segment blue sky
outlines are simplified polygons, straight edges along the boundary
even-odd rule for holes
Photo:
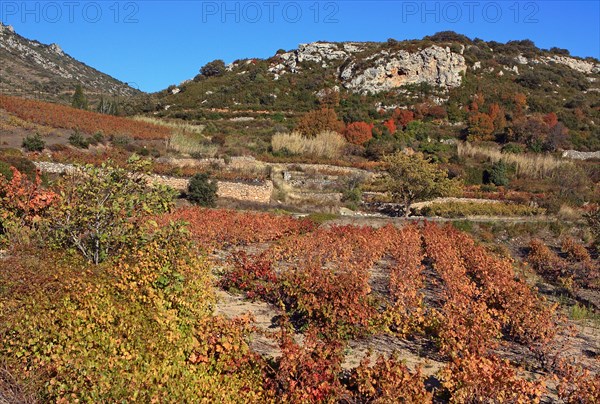
[[[96,68],[145,91],[156,91],[195,76],[202,65],[214,59],[222,59],[227,62],[246,57],[269,57],[281,48],[286,50],[296,48],[298,44],[320,40],[337,41],[384,41],[391,37],[399,40],[419,38],[444,30],[452,30],[469,36],[502,42],[515,39],[532,39],[540,48],[559,47],[569,49],[572,55],[600,57],[600,0],[582,1],[490,1],[482,0],[446,1],[285,1],[273,0],[241,1],[170,1],[154,0],[132,1],[83,1],[73,0],[41,1],[14,1],[0,0],[0,20],[15,27],[20,35],[46,43],[57,43],[70,55]]]

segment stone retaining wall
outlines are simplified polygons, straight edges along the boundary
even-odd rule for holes
[[[592,152],[584,152],[573,150],[567,150],[563,152],[562,157],[571,159],[580,160],[596,159],[600,159],[600,151]]]
[[[217,195],[221,198],[228,198],[245,201],[249,201],[261,203],[269,203],[273,190],[273,185],[272,181],[268,181],[258,184],[249,184],[234,182],[218,181],[218,188]],[[187,190],[189,180],[184,178],[180,178],[158,175],[148,175],[148,182],[156,184],[166,185],[180,191]],[[44,162],[34,162],[37,168],[45,172],[59,174],[73,170],[74,166],[69,164],[65,164]]]

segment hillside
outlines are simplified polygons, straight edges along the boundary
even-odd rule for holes
[[[219,61],[211,62],[202,68],[204,74],[145,98],[145,103],[137,110],[154,111],[162,116],[196,120],[216,120],[240,116],[261,116],[281,121],[289,128],[293,127],[295,117],[320,105],[334,106],[338,116],[347,124],[358,120],[372,123],[390,118],[395,109],[408,109],[424,119],[437,119],[452,125],[446,132],[453,137],[463,136],[467,121],[473,111],[488,113],[493,103],[500,107],[508,124],[494,135],[503,135],[505,127],[515,131],[513,125],[519,116],[554,113],[569,132],[571,146],[583,150],[600,150],[600,115],[598,97],[600,89],[600,62],[594,58],[583,59],[570,57],[567,50],[555,48],[548,50],[539,49],[530,40],[512,41],[505,44],[474,39],[450,32],[443,32],[420,40],[402,41],[390,40],[384,43],[338,43],[320,42],[300,45],[298,49],[287,51],[281,50],[269,59],[243,59],[226,65]],[[525,98],[524,104],[518,108],[516,98]],[[218,131],[223,131],[222,126],[215,122]]]
[[[71,96],[76,85],[81,84],[92,101],[102,96],[132,96],[140,92],[130,87],[126,84],[95,69],[75,59],[66,53],[56,44],[46,45],[34,40],[30,40],[16,33],[11,26],[5,26],[0,21],[0,92],[4,94],[38,98],[50,101],[61,102],[70,102]]]
[[[0,403],[92,402],[341,403],[597,403],[600,390],[600,150],[600,124],[600,62],[574,58],[562,49],[540,50],[529,40],[499,44],[445,32],[414,41],[311,43],[264,60],[212,61],[194,79],[154,94],[139,93],[63,54],[59,47],[28,41],[0,24],[0,55],[12,84],[0,96]],[[81,101],[70,93],[79,81],[91,103]]]

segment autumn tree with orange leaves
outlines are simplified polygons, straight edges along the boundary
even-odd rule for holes
[[[0,241],[2,241],[2,237],[9,241],[19,236],[19,231],[36,224],[42,215],[52,203],[56,201],[58,197],[57,193],[44,189],[41,185],[41,180],[38,171],[33,182],[14,167],[10,167],[13,175],[10,181],[0,173]]]
[[[368,141],[372,138],[372,132],[373,126],[364,122],[353,122],[347,126],[344,132],[344,136],[348,142],[359,145],[362,145]]]
[[[393,118],[397,126],[403,129],[407,126],[406,125],[415,119],[414,113],[411,111],[404,109],[396,108],[398,109],[395,109],[392,115],[392,120]]]
[[[469,118],[468,136],[468,140],[472,141],[493,140],[494,124],[493,120],[488,114],[480,112],[474,112]]]
[[[308,137],[314,137],[318,134],[327,131],[333,131],[339,133],[343,132],[345,126],[343,122],[339,120],[335,111],[330,108],[321,108],[321,109],[310,111],[303,115],[300,119],[297,125],[296,130]]]

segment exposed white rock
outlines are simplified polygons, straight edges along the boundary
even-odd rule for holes
[[[551,56],[546,56],[541,59],[546,63],[552,62],[565,65],[576,71],[586,74],[591,74],[600,73],[600,63],[593,63],[589,61],[576,59],[575,58],[557,55]]]
[[[14,28],[10,25],[4,25],[1,21],[0,23],[0,34],[5,33],[9,34],[13,34],[14,32]]]
[[[562,157],[565,158],[578,160],[599,159],[600,159],[600,151],[592,152],[584,152],[573,150],[567,150],[563,152]]]
[[[364,48],[364,44],[355,42],[348,42],[343,44],[343,47],[346,52],[351,53],[356,53],[361,52]]]
[[[54,43],[50,45],[49,44],[49,49],[53,52],[59,55],[63,56],[64,54],[63,50],[61,48],[58,44]]]
[[[336,85],[331,88],[325,88],[320,90],[315,94],[317,98],[321,99],[333,93],[339,93],[340,89],[339,86]]]
[[[307,44],[300,44],[298,49],[296,52],[296,58],[299,63],[313,61],[317,63],[320,63],[325,60],[338,60],[347,58],[351,52],[339,50],[338,44],[332,43],[311,43]]]
[[[518,55],[518,56],[514,58],[515,62],[516,62],[520,64],[528,64],[528,59],[521,54]]]
[[[172,89],[171,92],[173,95],[177,94],[181,92],[180,88],[176,87]]]
[[[372,66],[363,70],[357,67],[356,63],[352,62],[342,69],[340,76],[345,87],[354,91],[362,93],[375,93],[392,89],[408,84],[426,83],[445,88],[451,88],[460,86],[462,79],[461,74],[466,71],[467,67],[463,56],[438,46],[432,46],[415,53],[411,53],[403,50],[376,59],[372,62]]]

